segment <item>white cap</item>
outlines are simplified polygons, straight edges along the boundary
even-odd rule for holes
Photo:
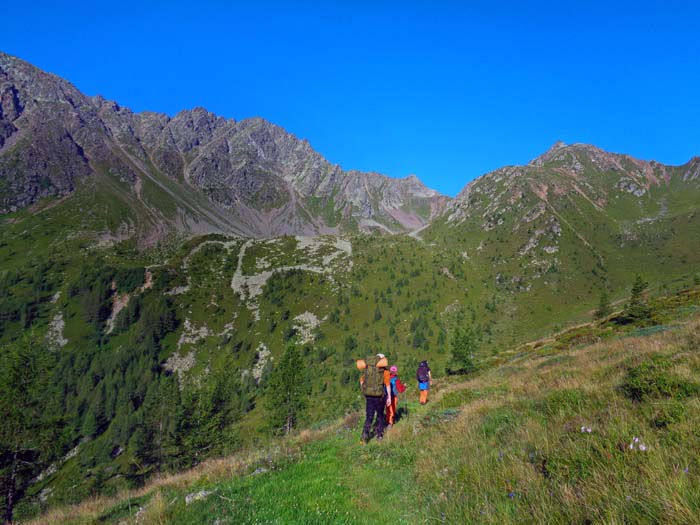
[[[375,357],[377,357],[381,359],[385,358],[387,356],[383,355],[385,354],[379,353],[375,355],[377,356]]]

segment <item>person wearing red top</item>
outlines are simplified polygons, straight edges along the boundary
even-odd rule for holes
[[[390,367],[389,374],[389,381],[388,390],[391,395],[391,397],[387,404],[386,411],[386,416],[388,428],[391,428],[395,422],[396,414],[397,414],[398,388],[401,384],[398,378],[398,367],[394,365]],[[386,378],[386,372],[385,374],[385,380]]]

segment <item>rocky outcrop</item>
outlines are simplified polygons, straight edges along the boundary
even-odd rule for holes
[[[390,232],[419,228],[443,211],[449,199],[426,187],[414,176],[396,180],[376,173],[345,171],[324,159],[309,143],[258,117],[241,121],[219,117],[202,108],[182,111],[173,117],[153,112],[136,113],[100,96],[86,97],[68,82],[0,52],[0,214],[29,206],[41,198],[63,196],[74,192],[82,180],[101,173],[125,183],[140,198],[143,180],[150,180],[172,199],[177,212],[168,216],[164,209],[150,210],[147,215],[160,218],[154,228],[163,232],[173,228],[231,232],[260,237],[286,233],[307,235],[336,232],[373,223]],[[159,177],[167,177],[172,183],[164,183]],[[141,199],[143,206],[154,205]]]

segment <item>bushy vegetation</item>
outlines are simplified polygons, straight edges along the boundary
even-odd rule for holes
[[[624,381],[620,386],[626,397],[634,401],[647,401],[655,399],[672,398],[678,400],[682,400],[690,396],[700,394],[700,383],[683,378],[671,371],[674,364],[668,357],[652,354],[644,356],[642,362],[629,368]]]
[[[602,341],[567,347],[565,360],[550,351],[566,347],[557,337],[535,349],[508,352],[488,362],[466,381],[462,376],[439,377],[429,405],[419,406],[414,388],[407,393],[407,410],[381,444],[358,445],[361,417],[349,416],[314,431],[292,432],[267,450],[251,449],[222,462],[210,462],[198,473],[169,478],[133,496],[131,510],[123,499],[53,514],[50,518],[67,523],[116,523],[135,514],[137,504],[154,522],[185,523],[215,521],[248,522],[282,522],[385,523],[388,514],[395,523],[582,523],[586,522],[693,523],[698,502],[697,426],[700,422],[700,395],[694,378],[700,366],[700,317],[693,313],[678,319],[677,329],[633,336],[626,325],[614,325],[613,334]],[[653,303],[657,313],[676,308],[677,296]]]
[[[448,372],[452,374],[467,374],[475,372],[477,368],[474,359],[475,354],[477,350],[476,337],[471,329],[464,329],[458,328],[455,333],[451,342],[451,360],[448,367]]]

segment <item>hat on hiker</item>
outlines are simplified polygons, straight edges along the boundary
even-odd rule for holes
[[[385,354],[379,353],[375,355],[377,356],[375,357],[381,358],[379,359],[383,359],[387,356],[383,355]]]
[[[398,370],[397,366],[393,365],[390,368],[390,372],[397,372]]]

